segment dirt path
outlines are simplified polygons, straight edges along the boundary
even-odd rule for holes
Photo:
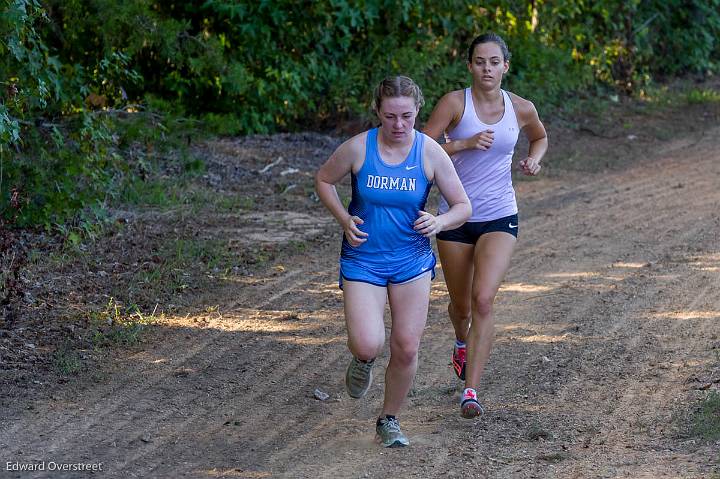
[[[400,450],[384,450],[373,442],[373,424],[382,398],[382,373],[365,400],[353,401],[343,392],[343,372],[348,360],[341,313],[342,299],[336,287],[337,231],[325,218],[317,226],[334,238],[324,247],[295,256],[295,261],[261,275],[247,276],[215,298],[220,308],[199,316],[169,318],[154,329],[145,349],[126,358],[94,383],[61,388],[51,399],[37,401],[0,422],[0,477],[333,477],[575,477],[717,477],[718,449],[690,438],[683,429],[700,388],[718,387],[720,316],[720,128],[690,142],[675,142],[629,171],[590,175],[569,174],[517,184],[523,222],[513,265],[497,301],[496,343],[481,394],[488,413],[477,421],[459,418],[457,404],[460,387],[448,364],[452,334],[445,312],[447,297],[441,273],[433,285],[430,315],[421,350],[421,364],[402,422],[413,446]],[[6,471],[7,463],[103,463],[101,473]],[[331,395],[327,402],[312,398],[316,387]]]

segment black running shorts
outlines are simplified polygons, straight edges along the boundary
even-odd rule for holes
[[[505,232],[510,234],[517,238],[518,234],[518,215],[516,214],[498,219],[484,222],[467,222],[455,229],[441,232],[437,234],[437,240],[459,242],[469,244],[476,244],[477,240],[484,234],[492,232]]]

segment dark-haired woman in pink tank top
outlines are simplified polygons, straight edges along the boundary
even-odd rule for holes
[[[472,86],[464,90],[451,91],[440,99],[423,131],[435,140],[445,133],[447,142],[442,147],[451,157],[473,208],[472,217],[462,227],[437,234],[437,241],[442,267],[450,298],[448,312],[455,331],[456,340],[452,353],[452,362],[456,375],[466,383],[460,402],[462,417],[472,418],[482,414],[483,408],[478,399],[477,391],[492,348],[494,333],[493,302],[509,266],[518,235],[517,205],[511,179],[511,161],[520,130],[529,140],[529,154],[519,162],[519,168],[525,175],[536,175],[548,145],[545,129],[532,102],[501,89],[502,78],[509,68],[510,53],[503,39],[495,34],[489,33],[477,37],[469,47],[467,67],[472,77]],[[448,207],[441,198],[440,213]]]

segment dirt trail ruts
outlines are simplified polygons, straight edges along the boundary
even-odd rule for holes
[[[126,358],[103,379],[75,391],[70,386],[0,424],[0,455],[4,477],[468,477],[649,477],[709,477],[717,471],[717,450],[682,433],[695,397],[696,382],[717,368],[720,326],[720,147],[717,127],[692,143],[679,143],[625,171],[587,175],[572,174],[516,184],[521,211],[520,239],[511,268],[497,300],[496,344],[480,394],[488,413],[475,421],[459,418],[457,402],[460,388],[448,365],[452,334],[445,312],[447,297],[441,274],[433,284],[430,313],[416,381],[401,420],[413,446],[400,450],[384,450],[374,443],[374,422],[382,397],[382,372],[365,400],[353,401],[343,392],[343,373],[348,359],[342,317],[342,298],[336,287],[337,234],[320,207],[318,228],[333,232],[333,244],[295,257],[297,263],[260,276],[246,278],[217,301],[221,307],[202,316],[168,318],[154,330],[145,350]],[[102,473],[5,471],[5,462],[36,463],[103,463]],[[326,402],[313,398],[315,387],[331,395]],[[380,357],[378,372],[386,365],[387,356]],[[238,229],[229,218],[224,226]]]

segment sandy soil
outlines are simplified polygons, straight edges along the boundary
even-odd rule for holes
[[[374,422],[381,403],[386,356],[379,357],[376,381],[364,400],[351,400],[344,391],[343,376],[349,356],[345,342],[341,294],[336,285],[339,232],[319,203],[289,201],[262,212],[225,215],[201,220],[204,235],[234,238],[239,251],[251,244],[304,240],[311,246],[264,266],[248,269],[217,288],[195,291],[195,306],[155,323],[140,347],[116,354],[113,362],[37,395],[14,395],[0,414],[0,477],[239,477],[243,478],[390,477],[592,478],[718,477],[718,444],[701,441],[688,433],[690,417],[703,393],[720,387],[720,128],[710,124],[693,134],[618,153],[629,156],[624,167],[591,173],[557,169],[535,181],[516,182],[521,214],[520,240],[512,266],[496,302],[496,342],[480,395],[488,413],[474,421],[460,418],[457,404],[461,386],[450,369],[449,357],[453,336],[446,314],[447,295],[440,265],[433,285],[429,318],[420,353],[420,367],[401,422],[413,445],[406,449],[385,450],[374,443]],[[308,196],[309,174],[335,142],[326,140],[311,161],[282,177],[298,177],[291,189]],[[101,463],[102,472],[50,471],[51,463]],[[588,156],[617,151],[612,141],[590,138]],[[230,155],[249,145],[228,140],[214,146]],[[10,466],[45,463],[46,471],[24,472],[8,470]],[[245,188],[262,183],[265,176],[247,174]],[[330,395],[324,402],[313,397],[316,388]],[[273,189],[285,195],[290,182]],[[256,167],[269,163],[266,158],[256,157]]]

